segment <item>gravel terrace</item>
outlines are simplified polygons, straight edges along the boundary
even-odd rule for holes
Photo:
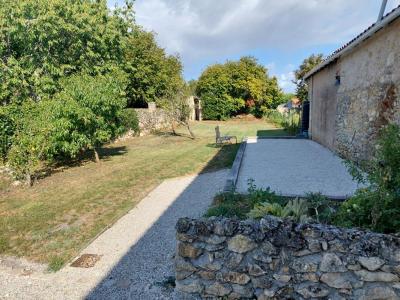
[[[248,186],[247,182],[250,178],[254,179],[257,187],[265,188],[269,187],[274,191],[283,195],[294,196],[301,196],[309,192],[320,192],[325,195],[336,198],[342,198],[353,194],[358,186],[356,182],[351,177],[343,163],[343,160],[326,148],[317,143],[310,140],[300,139],[264,139],[250,138],[248,142],[244,155],[238,178],[236,189],[239,192],[246,193]]]
[[[19,260],[12,262],[6,260],[0,261],[0,299],[175,299],[181,297],[165,284],[167,278],[174,275],[173,262],[175,247],[175,225],[178,218],[185,216],[196,218],[203,214],[211,202],[216,193],[222,190],[226,180],[227,170],[222,170],[217,172],[166,180],[155,189],[134,208],[100,236],[80,254],[97,254],[102,256],[93,268],[76,268],[67,266],[58,272],[50,274],[43,271],[43,266],[38,266]],[[32,270],[27,272],[26,267]]]

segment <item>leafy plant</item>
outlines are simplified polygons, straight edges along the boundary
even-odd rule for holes
[[[329,199],[325,196],[320,193],[308,193],[306,196],[308,207],[310,211],[310,215],[319,223],[331,223],[337,211],[337,208],[340,204]]]
[[[206,217],[217,216],[232,217],[236,217],[244,219],[253,206],[253,203],[245,197],[247,196],[232,192],[224,193],[217,194],[214,200],[213,204],[207,211],[205,215]]]
[[[258,188],[255,184],[255,183],[254,179],[250,178],[249,180],[248,178],[248,197],[250,202],[254,205],[260,203],[266,202],[273,203],[277,203],[282,205],[286,203],[287,201],[282,197],[276,194],[275,192],[271,191],[269,187],[265,188],[266,189]]]
[[[362,227],[385,233],[399,232],[400,228],[400,129],[398,125],[391,124],[384,128],[379,133],[379,138],[377,142],[377,149],[373,159],[361,163],[362,169],[353,163],[348,163],[350,171],[355,179],[367,185],[365,188],[360,188],[353,197],[349,199],[340,207],[337,218],[335,220],[336,224],[349,227],[354,226]]]
[[[125,132],[131,130],[135,132],[135,134],[139,134],[140,130],[139,126],[139,122],[137,114],[135,110],[131,108],[128,108],[123,110],[120,117],[121,119],[122,130]]]
[[[283,206],[277,203],[270,203],[266,202],[259,204],[255,205],[255,207],[246,215],[249,217],[255,219],[259,219],[268,215],[272,215],[283,218],[287,218],[291,219],[296,222],[306,222],[312,220],[308,213],[308,207],[306,199],[294,198],[296,199],[289,200],[285,206]]]
[[[260,219],[266,216],[267,215],[272,215],[280,217],[283,217],[284,213],[284,209],[280,204],[276,203],[272,203],[264,202],[265,203],[256,204],[252,210],[247,214],[247,217],[254,219]]]
[[[309,207],[306,199],[296,198],[289,201],[284,208],[282,217],[285,218],[289,218],[296,222],[300,222],[302,223],[307,222],[312,220],[312,219],[309,215]]]

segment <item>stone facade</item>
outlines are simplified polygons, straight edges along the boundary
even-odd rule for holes
[[[163,129],[167,128],[171,126],[171,122],[169,117],[165,111],[154,106],[149,104],[149,109],[135,109],[138,117],[140,130],[140,136],[148,135],[150,133],[154,131]]]
[[[270,216],[258,221],[249,220],[241,221],[223,218],[195,219],[181,218],[177,224],[177,251],[175,259],[176,277],[176,288],[191,298],[222,299],[244,299],[248,298],[269,299],[400,299],[400,238],[393,236],[352,229],[345,229],[317,224],[298,224]]]
[[[309,97],[311,105],[310,124],[310,134],[313,139],[345,157],[355,160],[362,160],[370,158],[373,153],[375,143],[379,129],[391,122],[400,124],[400,19],[398,19],[376,33],[349,52],[343,55],[323,69],[314,74],[308,79],[309,89]]]

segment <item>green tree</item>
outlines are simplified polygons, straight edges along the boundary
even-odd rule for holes
[[[295,75],[295,80],[293,80],[293,83],[296,84],[296,96],[302,101],[306,101],[308,98],[308,88],[306,83],[304,79],[304,76],[316,66],[321,63],[324,59],[323,54],[313,54],[308,57],[309,58],[304,59],[302,63],[297,70],[296,69],[294,73]]]
[[[202,99],[203,111],[204,117],[210,119],[225,119],[241,112],[253,112],[257,115],[261,115],[264,110],[276,107],[277,103],[281,103],[282,92],[275,77],[269,77],[267,69],[258,63],[256,59],[252,57],[243,57],[238,61],[229,61],[224,64],[218,64],[210,66],[202,73],[197,83],[196,94]]]
[[[86,74],[78,74],[70,77],[62,82],[63,90],[54,97],[61,103],[68,103],[68,109],[62,109],[58,111],[59,115],[55,116],[55,123],[58,118],[70,123],[67,127],[72,130],[66,132],[65,136],[61,137],[59,142],[69,141],[63,147],[60,152],[72,156],[76,153],[77,148],[69,148],[78,145],[86,149],[91,149],[94,151],[96,163],[100,159],[98,153],[97,148],[114,138],[123,131],[122,116],[123,110],[126,106],[125,90],[127,81],[124,73],[118,72],[114,72],[108,75],[98,75],[94,77]]]
[[[179,57],[166,55],[165,51],[157,45],[153,33],[144,31],[137,27],[126,40],[125,58],[122,67],[129,76],[129,82],[127,88],[128,106],[144,106],[150,102],[154,102],[158,99],[170,97],[176,93],[182,83],[182,66]]]
[[[105,0],[94,1],[86,0],[79,1],[71,0],[67,4],[62,0],[40,0],[36,1],[24,0],[15,1],[9,0],[4,0],[0,8],[0,61],[2,72],[0,79],[0,102],[5,103],[15,102],[19,103],[29,98],[37,101],[60,90],[60,78],[84,71],[93,75],[109,71],[110,65],[123,60],[123,46],[124,37],[128,35],[129,25],[122,16],[110,13]]]
[[[8,162],[13,169],[16,178],[26,178],[27,182],[31,184],[31,178],[44,168],[62,158],[73,158],[86,149],[93,149],[96,161],[100,161],[97,148],[118,135],[123,129],[123,120],[122,115],[123,109],[126,105],[126,100],[124,96],[125,82],[124,75],[119,72],[114,72],[108,75],[90,76],[86,74],[76,74],[61,82],[63,90],[55,95],[52,99],[44,99],[38,103],[31,101],[24,101],[20,107],[19,117],[15,124],[15,132],[12,145],[7,156]]]

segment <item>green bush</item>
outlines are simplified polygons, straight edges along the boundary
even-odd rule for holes
[[[122,129],[121,118],[122,111],[126,104],[126,100],[123,93],[124,87],[124,75],[117,72],[110,75],[89,76],[85,74],[74,75],[62,82],[63,90],[51,99],[44,99],[38,103],[25,101],[21,106],[12,145],[8,153],[8,161],[14,172],[16,178],[25,178],[29,181],[37,172],[60,158],[74,158],[82,151],[89,149],[95,149],[118,135]]]
[[[208,210],[205,215],[207,217],[216,216],[233,217],[237,217],[241,219],[246,218],[246,214],[250,211],[253,206],[252,202],[248,200],[245,196],[240,194],[231,192],[221,193],[216,196],[213,204]]]
[[[5,162],[9,151],[12,145],[12,142],[15,130],[15,120],[18,115],[17,111],[20,110],[15,106],[4,106],[0,108],[0,156],[4,164]]]
[[[122,128],[124,132],[126,132],[130,130],[133,130],[135,134],[139,134],[140,133],[139,120],[137,114],[135,110],[131,108],[128,108],[123,110],[121,114],[121,118]]]
[[[337,225],[349,227],[357,226],[385,233],[400,232],[400,126],[391,124],[379,132],[379,136],[376,153],[370,161],[363,162],[357,166],[353,163],[348,162],[348,166],[353,177],[368,187],[358,189],[354,196],[349,199],[341,206],[335,221]]]
[[[48,106],[46,101],[43,101],[38,104],[26,101],[21,106],[19,117],[15,124],[15,132],[13,138],[13,142],[7,156],[8,162],[13,171],[14,176],[18,179],[26,178],[29,183],[32,175],[42,168],[44,163],[54,154],[54,148],[51,142],[51,135],[54,129],[51,119],[52,108]]]

